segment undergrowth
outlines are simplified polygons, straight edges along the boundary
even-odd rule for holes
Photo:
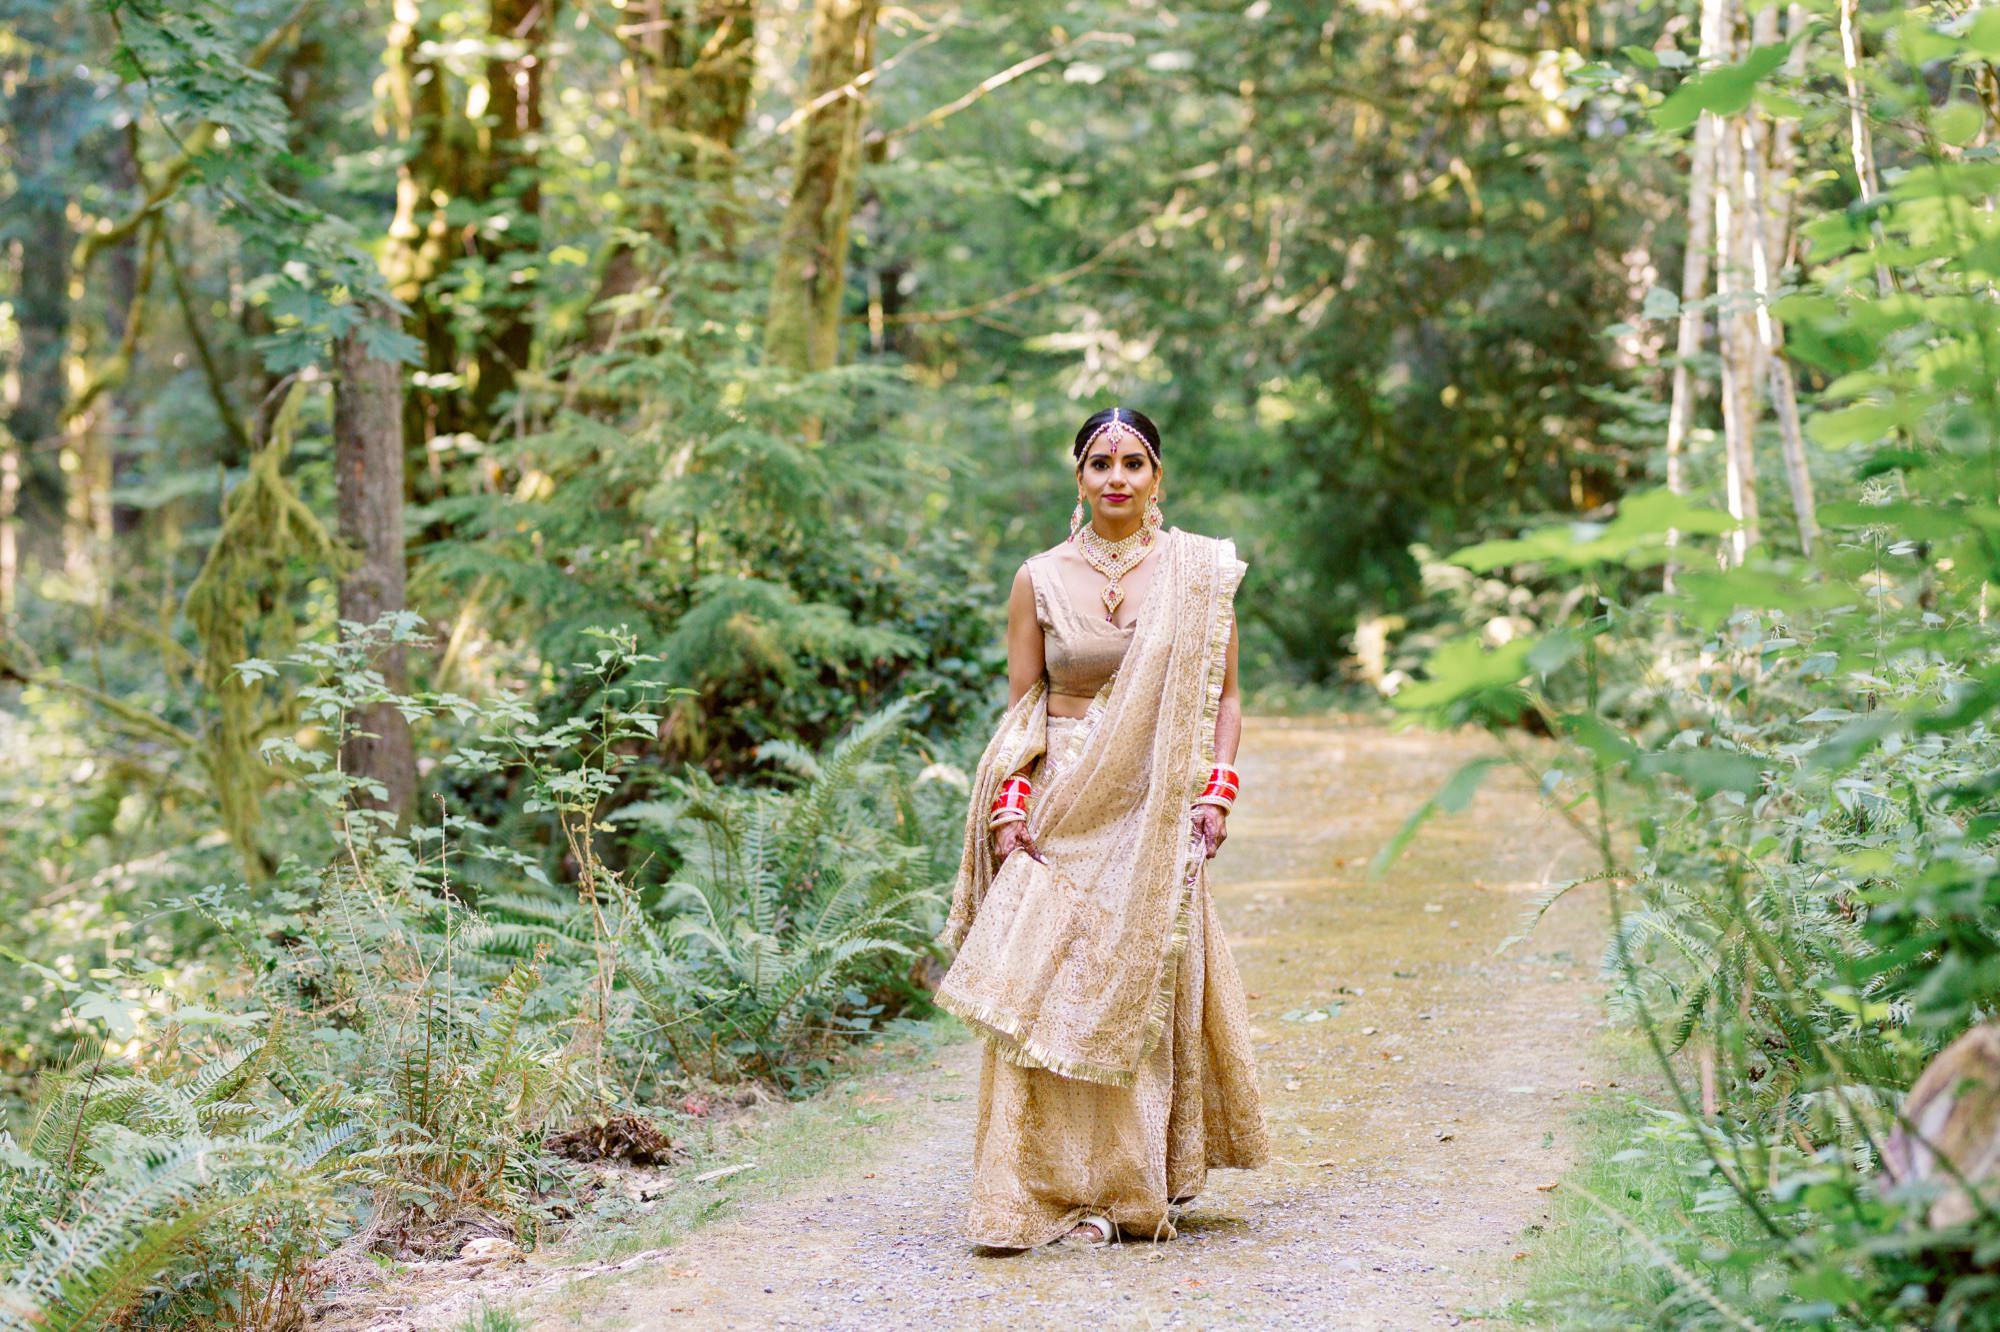
[[[651,800],[626,799],[636,758],[660,722],[660,688],[630,634],[600,632],[595,656],[574,666],[576,711],[550,719],[522,698],[395,695],[370,662],[420,633],[413,616],[391,616],[271,662],[243,662],[245,675],[293,673],[310,728],[266,741],[265,757],[295,774],[325,821],[329,854],[284,859],[272,885],[212,884],[160,908],[198,923],[212,940],[199,994],[155,959],[132,950],[85,976],[17,957],[62,1006],[63,1066],[43,1070],[21,1138],[0,1131],[0,1249],[11,1269],[0,1294],[0,1329],[100,1327],[116,1323],[267,1329],[297,1325],[329,1276],[319,1262],[333,1247],[411,1257],[453,1257],[469,1236],[501,1234],[528,1248],[594,1208],[600,1186],[543,1142],[565,1124],[633,1114],[659,1122],[684,1145],[701,1142],[704,1105],[753,1080],[777,1097],[802,1094],[831,1072],[834,1052],[913,1006],[923,951],[941,913],[939,846],[958,820],[956,770],[903,749],[911,700],[887,706],[817,752],[788,742],[763,747],[775,771],[763,786],[726,786],[696,772],[654,783]],[[446,739],[442,768],[461,791],[505,781],[549,835],[538,845],[454,811],[449,783],[409,822],[378,806],[379,787],[343,767],[344,742],[370,709],[386,704]]]

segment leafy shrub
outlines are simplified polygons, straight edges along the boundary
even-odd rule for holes
[[[265,742],[267,756],[298,778],[336,854],[282,862],[270,887],[209,886],[176,905],[210,932],[224,979],[202,1006],[161,994],[159,977],[134,957],[87,984],[35,962],[26,969],[64,1003],[66,1036],[83,1054],[68,1074],[47,1074],[26,1146],[0,1134],[0,1251],[17,1264],[0,1314],[37,1327],[184,1319],[247,1327],[282,1324],[310,1298],[316,1257],[366,1213],[354,1243],[407,1252],[454,1251],[468,1216],[533,1240],[550,1216],[544,1201],[561,1174],[542,1144],[566,1119],[644,1109],[639,1092],[686,1079],[762,1077],[801,1087],[830,1043],[866,1030],[915,994],[904,976],[942,909],[938,886],[962,795],[896,751],[920,699],[887,706],[817,752],[785,740],[762,747],[786,786],[736,789],[697,771],[666,781],[667,799],[614,807],[662,720],[649,657],[626,632],[595,633],[598,650],[560,685],[584,706],[551,724],[522,698],[394,695],[369,663],[387,645],[414,641],[422,626],[404,614],[239,670],[252,676],[284,673],[311,729]],[[373,784],[341,767],[342,743],[370,709],[386,704],[452,740],[442,770],[512,787],[517,817],[491,829],[450,809],[408,826],[366,802]],[[263,1024],[263,1039],[202,1048],[183,1033]],[[667,871],[651,881],[614,867],[607,852]],[[88,1033],[99,1027],[118,1038],[118,1055]]]

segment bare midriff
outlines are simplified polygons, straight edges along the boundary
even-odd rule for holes
[[[1070,718],[1080,718],[1084,716],[1092,699],[1088,697],[1050,692],[1047,696],[1047,708],[1049,715]]]

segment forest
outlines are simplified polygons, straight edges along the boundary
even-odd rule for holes
[[[1006,590],[1020,559],[1063,538],[1076,426],[1104,405],[1139,406],[1163,427],[1168,522],[1233,538],[1249,569],[1236,604],[1248,711],[1485,730],[1491,742],[1372,852],[1385,867],[1503,771],[1522,772],[1595,868],[1550,890],[1606,893],[1603,986],[1657,1079],[1654,1111],[1602,1151],[1630,1187],[1561,1214],[1596,1242],[1593,1270],[1514,1317],[1561,1327],[2000,1327],[2000,664],[2000,5],[1842,0],[1226,0],[392,0],[0,0],[0,1328],[303,1327],[337,1250],[420,1256],[476,1214],[533,1249],[578,1217],[577,1144],[672,1138],[703,1096],[810,1097],[857,1040],[925,1019],[972,767],[1004,697]]]

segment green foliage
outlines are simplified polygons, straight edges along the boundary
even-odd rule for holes
[[[1824,370],[1809,435],[1852,462],[1822,514],[1828,534],[1813,556],[1762,548],[1740,567],[1706,569],[1717,516],[1635,496],[1609,524],[1541,530],[1464,550],[1453,562],[1482,574],[1506,570],[1523,593],[1498,647],[1468,636],[1435,649],[1427,679],[1397,697],[1414,720],[1482,722],[1597,854],[1614,913],[1607,967],[1618,1006],[1652,1044],[1673,1099],[1666,1114],[1694,1187],[1683,1219],[1653,1213],[1640,1239],[1673,1296],[1640,1308],[1573,1298],[1568,1313],[1578,1324],[1634,1317],[1651,1326],[1994,1327],[1995,1214],[1989,1200],[1963,1225],[1932,1224],[1928,1204],[1963,1179],[1900,1180],[1885,1169],[1884,1145],[1893,1133],[1915,1133],[1902,1096],[1937,1051],[2000,1008],[2000,895],[1990,868],[1999,848],[1996,631],[1987,603],[1999,576],[1999,320],[1988,298],[1991,162],[1949,154],[1918,65],[1971,59],[1979,41],[1963,23],[1903,25],[1869,88],[1877,115],[1909,117],[1921,130],[1868,216],[1830,207],[1805,223],[1811,267],[1788,302],[1804,357]],[[1695,76],[1661,108],[1662,117],[1746,105],[1774,66],[1766,50],[1739,67]],[[1669,558],[1681,564],[1670,590],[1644,575]],[[1527,742],[1521,724],[1553,739],[1553,747]],[[1671,551],[1658,539],[1667,525],[1682,535]]]
[[[768,742],[759,753],[786,765],[799,784],[787,790],[732,790],[698,774],[674,783],[668,801],[629,808],[623,817],[662,827],[681,867],[663,903],[672,914],[668,938],[687,945],[686,964],[708,1004],[706,1049],[666,1024],[662,1029],[684,1062],[693,1060],[712,1076],[787,1077],[832,1040],[868,1029],[884,1010],[883,999],[870,996],[896,959],[909,959],[937,923],[942,900],[924,830],[918,823],[905,777],[877,755],[906,724],[915,702],[907,699],[869,717],[818,755],[791,743]]]
[[[419,641],[423,627],[404,613],[242,668],[246,677],[281,677],[313,730],[269,738],[262,751],[301,784],[330,827],[335,851],[317,863],[288,857],[271,888],[208,886],[178,908],[207,922],[236,971],[210,1006],[178,1000],[161,1016],[139,999],[160,980],[135,959],[86,984],[38,962],[16,959],[65,1005],[75,1032],[106,1032],[135,1053],[108,1056],[102,1035],[80,1037],[70,1073],[45,1075],[34,1128],[22,1146],[0,1134],[0,1250],[19,1262],[5,1307],[50,1325],[89,1327],[115,1317],[257,1320],[303,1298],[305,1267],[367,1206],[362,1243],[417,1252],[468,1211],[498,1217],[528,1243],[548,1225],[563,1173],[541,1144],[574,1113],[637,1109],[640,1090],[755,1075],[798,1085],[833,1042],[867,1031],[913,997],[900,971],[938,922],[939,834],[956,821],[953,796],[912,778],[892,746],[906,738],[915,698],[881,710],[817,752],[789,740],[765,747],[790,784],[773,790],[728,788],[697,770],[668,784],[669,798],[620,808],[639,748],[662,724],[653,660],[626,631],[589,631],[595,652],[572,666],[558,692],[583,704],[551,723],[517,696],[397,695],[372,664],[381,651]],[[435,822],[408,829],[362,802],[370,783],[340,766],[341,743],[365,710],[386,702],[455,740],[439,769],[466,778],[504,776],[517,787],[520,810],[551,836],[538,854],[442,806]],[[192,1057],[188,1033],[266,1023],[274,1034]],[[666,857],[671,883],[640,883],[606,857],[628,837],[633,858]]]
[[[0,1242],[11,1272],[0,1295],[0,1328],[99,1328],[149,1306],[162,1318],[214,1315],[250,1285],[267,1292],[286,1287],[333,1233],[332,1185],[345,1168],[341,1153],[362,1127],[342,1114],[339,1094],[324,1088],[299,1101],[282,1089],[299,1085],[276,1028],[270,1036],[201,1056],[171,1052],[142,1061],[115,1057],[96,1046],[64,1073],[46,1078],[41,1102],[25,1146],[0,1130]]]

